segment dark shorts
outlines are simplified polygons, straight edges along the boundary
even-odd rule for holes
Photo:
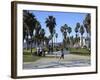
[[[62,54],[61,57],[64,57],[64,54]]]

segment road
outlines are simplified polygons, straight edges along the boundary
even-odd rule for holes
[[[49,68],[53,68],[68,67],[79,67],[90,66],[91,65],[90,61],[91,63],[90,58],[90,56],[84,56],[80,55],[70,54],[67,52],[65,55],[64,59],[61,59],[59,58],[61,53],[60,52],[56,52],[52,55],[46,55],[49,56],[56,56],[53,58],[42,58],[34,62],[24,62],[23,64],[23,68],[26,69],[38,69]]]

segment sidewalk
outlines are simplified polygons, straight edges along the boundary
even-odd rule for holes
[[[37,69],[48,68],[52,68],[56,67],[54,68],[65,67],[75,67],[88,66],[92,63],[90,63],[91,61],[90,60],[90,56],[84,56],[72,54],[65,54],[65,58],[60,60],[59,57],[60,57],[59,53],[58,56],[57,54],[58,58],[56,58],[55,54],[53,55],[46,55],[49,56],[55,56],[55,58],[43,58],[38,60],[34,62],[26,62],[23,64],[23,68],[26,69]]]

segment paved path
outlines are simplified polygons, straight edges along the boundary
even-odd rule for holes
[[[55,56],[55,58],[42,58],[34,62],[24,62],[23,67],[25,69],[36,69],[49,68],[54,68],[67,67],[79,67],[83,66],[81,67],[86,66],[90,66],[90,56],[86,56],[71,54],[65,54],[65,58],[60,60],[59,58],[60,56],[60,52],[58,52],[59,54],[58,53],[56,58],[55,54],[53,55],[46,55],[49,56]]]

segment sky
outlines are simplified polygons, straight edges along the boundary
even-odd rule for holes
[[[60,30],[61,26],[64,26],[62,25],[66,24],[73,29],[72,30],[72,31],[70,35],[71,37],[73,35],[75,38],[75,34],[76,34],[74,30],[76,26],[77,21],[78,22],[82,25],[83,25],[83,20],[84,20],[87,13],[83,13],[69,12],[59,12],[45,11],[36,11],[32,10],[34,11],[29,11],[33,14],[34,14],[37,19],[40,23],[43,29],[44,28],[45,29],[45,33],[47,33],[44,35],[49,36],[50,34],[49,30],[46,26],[46,22],[45,24],[46,18],[48,18],[48,16],[54,16],[56,19],[56,24],[55,29],[57,34],[58,32],[58,36],[57,40],[58,42],[62,42],[63,38],[62,34]],[[86,32],[85,30],[84,36],[86,36]]]

